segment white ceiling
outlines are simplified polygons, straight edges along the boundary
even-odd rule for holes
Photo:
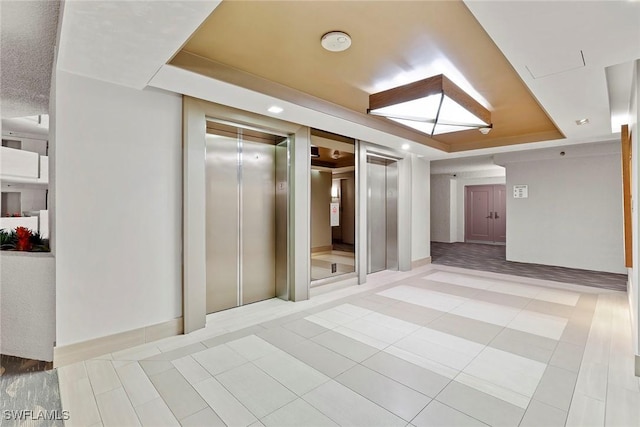
[[[567,143],[606,139],[612,137],[610,108],[605,67],[629,62],[640,58],[640,1],[473,1],[465,0],[468,7],[507,58],[540,103],[568,139]],[[577,126],[575,121],[584,118],[591,120],[589,125]],[[631,87],[630,74],[627,82],[617,83]],[[532,75],[531,70],[541,70]],[[582,66],[582,56],[586,65]]]
[[[431,162],[431,174],[445,174],[469,172],[484,171],[496,171],[496,173],[504,173],[504,168],[495,164],[493,160],[493,155],[489,154],[487,155],[438,160]]]
[[[221,0],[151,1],[95,1],[67,0],[64,4],[63,22],[59,45],[58,69],[93,78],[139,89],[144,88],[152,77],[180,48],[210,13],[217,7]]]
[[[640,59],[640,3],[631,1],[510,1],[465,1],[468,7],[507,58],[536,98],[565,135],[566,139],[534,144],[479,150],[468,153],[447,154],[425,149],[418,144],[412,144],[411,150],[430,159],[468,157],[510,151],[617,139],[611,128],[611,115],[608,88],[618,84],[608,80],[604,68]],[[165,64],[216,6],[219,2],[186,1],[136,2],[66,1],[61,39],[59,69],[140,89],[147,84],[167,89],[196,88],[202,84],[193,73],[175,71]],[[228,103],[255,106],[249,110],[265,114],[261,107],[273,105],[274,98],[218,82],[207,85],[213,93],[214,86],[222,89]],[[279,115],[282,119],[300,123],[299,118],[325,125],[322,129],[355,137],[346,133],[350,128],[345,121],[310,110],[303,113],[292,106]],[[386,138],[378,132],[375,143],[400,142],[398,138]],[[590,118],[590,125],[576,126],[575,119]],[[627,79],[625,72],[611,73],[610,79]],[[616,100],[617,94],[612,94],[614,105],[624,105],[625,101]],[[623,88],[631,82],[620,81]]]
[[[50,86],[60,2],[56,1],[3,1],[0,6],[0,90],[1,118],[10,118],[43,114],[48,114]]]

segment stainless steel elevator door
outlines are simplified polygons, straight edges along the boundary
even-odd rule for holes
[[[242,194],[242,246],[241,251],[242,273],[241,279],[242,303],[246,304],[274,297],[275,293],[275,257],[276,253],[275,226],[275,146],[262,143],[243,141],[242,146],[241,190]]]
[[[368,162],[367,167],[368,195],[367,209],[368,235],[368,273],[386,270],[386,199],[385,195],[386,191],[385,177],[386,173],[386,165],[375,162]]]
[[[386,210],[386,270],[398,270],[399,265],[398,258],[398,169],[398,162],[388,162],[385,169],[386,174],[385,178]]]
[[[238,156],[238,141],[234,138],[207,135],[206,144],[206,267],[207,293],[207,313],[213,312],[237,306],[238,302],[239,251],[238,240],[239,213]]]
[[[205,171],[206,185],[206,249],[207,313],[213,312],[271,298],[276,297],[276,271],[280,272],[279,280],[285,284],[279,287],[287,290],[288,226],[286,190],[283,200],[276,206],[276,144],[287,139],[253,130],[237,129],[231,125],[208,122]],[[288,173],[288,146],[285,142],[283,158],[286,164],[279,169],[284,171],[281,184],[287,187]],[[276,223],[276,218],[282,215],[285,219]],[[288,299],[288,295],[283,290],[281,298]],[[284,231],[276,233],[276,225]],[[285,254],[276,259],[276,253]]]
[[[367,166],[368,197],[367,204],[368,258],[367,272],[372,273],[384,270],[394,270],[398,269],[397,214],[398,170],[397,162],[375,157],[367,157]]]

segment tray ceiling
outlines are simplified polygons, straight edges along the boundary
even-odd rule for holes
[[[187,52],[221,63],[364,114],[368,106],[368,97],[372,93],[442,73],[471,94],[491,111],[494,129],[488,136],[475,130],[435,136],[432,146],[451,151],[458,151],[564,138],[562,134],[538,103],[501,52],[462,2],[306,2],[261,2],[223,1],[182,48]],[[351,48],[344,52],[334,53],[323,50],[319,41],[323,34],[334,29],[348,32],[354,41]]]

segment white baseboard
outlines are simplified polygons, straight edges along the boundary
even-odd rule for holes
[[[53,357],[54,367],[58,367],[93,358],[106,354],[126,349],[132,347],[183,333],[183,318],[181,317],[166,322],[89,340],[64,346],[55,347]]]
[[[432,259],[430,255],[429,257],[424,258],[413,261],[412,260],[411,267],[413,269],[426,265],[431,264]]]

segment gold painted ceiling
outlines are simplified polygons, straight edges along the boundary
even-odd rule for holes
[[[434,146],[449,151],[458,151],[563,138],[561,133],[540,106],[508,62],[463,3],[459,1],[227,1],[222,2],[185,45],[183,51],[212,60],[323,99],[360,113],[367,113],[369,94],[442,73],[471,94],[492,112],[493,131],[486,136],[475,130],[433,136]],[[320,44],[321,35],[334,30],[344,31],[352,37],[352,46],[347,51],[335,53],[324,50]]]

